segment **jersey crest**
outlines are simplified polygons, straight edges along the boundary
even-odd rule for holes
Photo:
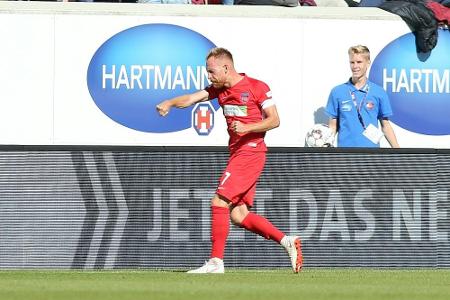
[[[244,93],[241,93],[240,97],[241,99],[241,103],[242,101],[245,105],[248,102],[249,98],[249,93],[247,92],[243,92]]]

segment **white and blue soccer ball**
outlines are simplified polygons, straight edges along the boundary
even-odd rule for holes
[[[334,135],[328,125],[324,124],[316,124],[307,132],[305,140],[308,147],[333,147],[334,141]]]

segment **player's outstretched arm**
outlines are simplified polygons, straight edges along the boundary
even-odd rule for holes
[[[156,105],[156,109],[161,116],[166,116],[169,112],[172,107],[183,108],[188,107],[196,103],[208,100],[208,93],[206,90],[202,90],[191,94],[182,95],[162,102]]]

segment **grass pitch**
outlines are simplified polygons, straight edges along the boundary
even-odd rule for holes
[[[282,300],[297,299],[330,299],[334,300],[365,299],[393,299],[397,300],[432,299],[450,299],[450,270],[420,269],[385,269],[381,270],[371,269],[305,269],[299,274],[294,274],[288,269],[260,271],[252,270],[227,270],[227,274],[215,274],[205,275],[168,271],[153,271],[149,270],[139,271],[44,271],[0,271],[0,300],[18,299],[49,300],[55,299],[100,300],[131,300],[148,299],[152,300],[167,299],[199,300],[204,299],[212,300],[229,299],[237,300],[266,299]]]

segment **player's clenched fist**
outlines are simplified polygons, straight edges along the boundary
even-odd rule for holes
[[[156,108],[158,112],[161,116],[165,116],[169,113],[171,105],[166,101],[164,101],[157,105]]]
[[[238,134],[245,134],[246,132],[245,128],[245,124],[242,123],[238,121],[234,121],[231,123],[231,127],[232,131],[233,131]]]

